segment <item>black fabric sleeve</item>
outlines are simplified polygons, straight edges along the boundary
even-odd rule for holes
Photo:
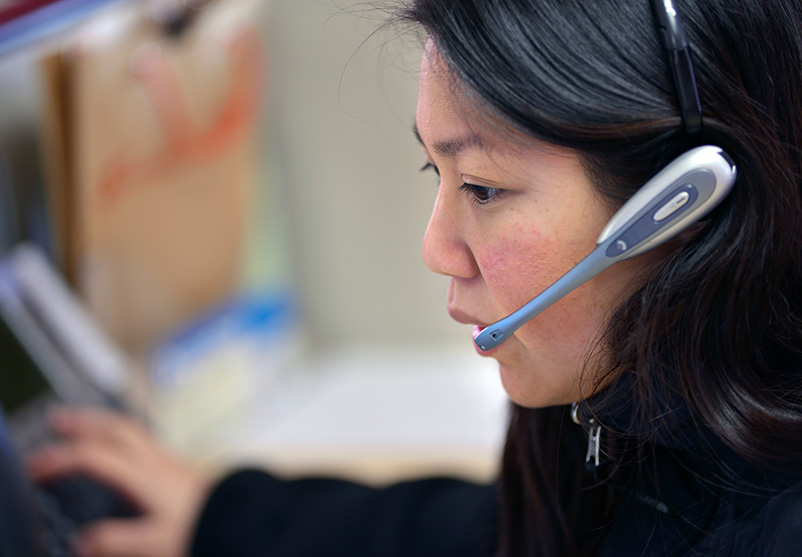
[[[277,557],[312,556],[419,557],[434,556],[485,557],[493,554],[495,536],[496,494],[495,486],[473,484],[452,479],[436,478],[406,482],[383,488],[373,488],[345,481],[329,479],[308,479],[284,481],[258,470],[240,470],[225,478],[212,492],[200,516],[191,550],[191,557],[237,557],[266,556]]]
[[[782,493],[774,497],[767,505],[763,513],[763,529],[759,538],[753,546],[762,549],[760,555],[774,557],[798,557],[802,551],[802,483],[798,483]]]

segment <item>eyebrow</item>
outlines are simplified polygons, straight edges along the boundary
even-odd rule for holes
[[[469,133],[463,137],[451,140],[436,142],[430,146],[432,151],[441,156],[448,158],[454,158],[462,151],[468,148],[476,148],[488,151],[495,150],[482,137],[475,133]],[[413,124],[413,132],[418,141],[425,147],[426,146],[421,137],[418,129],[417,124]]]

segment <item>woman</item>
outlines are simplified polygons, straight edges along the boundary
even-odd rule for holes
[[[424,260],[432,270],[450,277],[448,308],[453,318],[481,329],[518,308],[584,258],[613,212],[672,159],[694,146],[708,143],[722,147],[737,164],[739,175],[732,193],[706,218],[663,247],[607,269],[527,323],[498,348],[483,354],[498,359],[503,383],[514,405],[499,487],[498,513],[486,488],[438,479],[374,491],[341,482],[286,483],[238,475],[214,487],[207,499],[205,484],[149,446],[145,435],[90,415],[62,414],[60,428],[73,441],[36,459],[32,469],[43,480],[73,470],[88,470],[134,495],[146,513],[136,524],[102,524],[83,540],[86,555],[114,555],[147,539],[177,555],[187,543],[197,555],[224,554],[217,528],[226,512],[247,516],[238,538],[270,554],[329,554],[550,555],[793,555],[802,547],[802,373],[802,328],[798,314],[802,258],[798,229],[802,146],[802,7],[791,0],[677,0],[693,56],[702,114],[701,130],[685,100],[681,104],[655,18],[661,10],[675,10],[673,3],[642,0],[413,0],[401,16],[426,30],[416,128],[429,166],[440,175],[438,195],[424,243]],[[120,446],[153,464],[147,481],[110,455]],[[184,495],[168,505],[157,487],[158,470],[173,470]],[[270,481],[259,502],[221,504],[254,483]],[[300,500],[286,521],[277,507]],[[495,524],[494,544],[482,545],[490,524]],[[273,528],[268,536],[251,523]]]

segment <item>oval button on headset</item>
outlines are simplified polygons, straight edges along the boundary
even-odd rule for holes
[[[681,191],[673,197],[655,212],[653,218],[655,222],[659,222],[669,217],[685,205],[690,200],[690,195],[688,191]]]

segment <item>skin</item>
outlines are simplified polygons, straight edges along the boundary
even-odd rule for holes
[[[558,279],[592,250],[612,212],[588,177],[576,152],[524,139],[513,133],[499,138],[498,128],[471,116],[470,102],[459,92],[431,41],[426,47],[421,66],[416,126],[428,164],[437,170],[441,183],[423,244],[423,260],[432,271],[450,277],[447,304],[450,315],[459,322],[478,326],[474,332],[513,312]],[[592,392],[593,374],[582,373],[600,331],[637,273],[637,263],[627,262],[611,267],[552,306],[525,325],[497,349],[483,354],[497,359],[504,388],[513,401],[526,407],[542,407],[573,402]]]

